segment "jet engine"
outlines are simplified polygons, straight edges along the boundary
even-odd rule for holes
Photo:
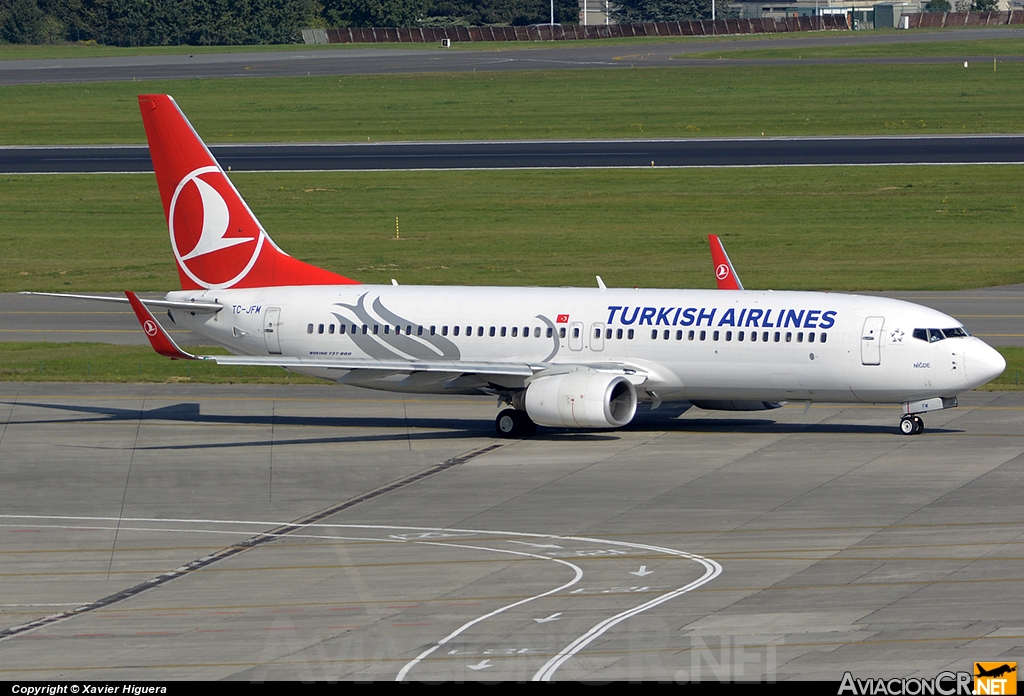
[[[635,415],[637,407],[637,393],[632,383],[623,376],[587,369],[579,369],[571,372],[539,377],[532,380],[525,391],[518,393],[513,401],[515,407],[525,411],[536,424],[553,427],[614,428],[628,424]]]

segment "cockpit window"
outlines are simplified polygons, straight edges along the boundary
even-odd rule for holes
[[[913,338],[931,343],[943,340],[946,338],[962,338],[970,335],[962,326],[956,328],[942,329],[932,328],[926,329],[918,328],[913,330]]]

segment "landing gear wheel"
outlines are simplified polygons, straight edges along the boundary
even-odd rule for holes
[[[918,415],[906,415],[901,418],[900,425],[900,431],[905,435],[916,435],[923,432],[924,426],[923,420]]]
[[[536,425],[525,412],[513,409],[505,409],[499,413],[495,420],[495,428],[497,433],[500,437],[507,438],[530,437],[536,432]]]

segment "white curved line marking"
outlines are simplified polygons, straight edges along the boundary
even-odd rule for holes
[[[533,677],[533,681],[549,681],[560,666],[614,626],[629,618],[700,587],[719,576],[723,570],[721,565],[715,561],[699,555],[664,547],[598,538],[489,530],[388,525],[301,523],[243,520],[223,520],[176,518],[127,518],[78,516],[0,514],[0,519],[100,521],[222,524],[227,525],[253,525],[303,528],[413,531],[510,536],[539,539],[577,541],[587,543],[597,543],[668,554],[700,563],[707,569],[702,577],[684,586],[600,622],[567,646],[543,666]],[[446,642],[476,623],[528,601],[556,592],[577,582],[578,578],[573,583],[496,610],[461,627],[402,669],[398,681],[414,665]],[[518,553],[512,551],[447,543],[416,540],[380,538],[381,542],[414,543],[442,546],[461,546],[505,553]],[[185,533],[219,533],[211,530],[181,529],[156,531],[177,531]],[[520,553],[524,555],[570,564],[561,560],[532,554]]]
[[[610,629],[625,620],[674,598],[691,591],[705,584],[721,574],[723,568],[717,562],[697,555],[666,548],[623,542],[600,540],[604,543],[609,543],[661,552],[686,558],[701,563],[707,570],[702,577],[684,586],[600,622],[567,646],[550,660],[532,677],[532,681],[549,681],[561,665]],[[572,537],[566,538],[592,541],[596,540]]]
[[[583,575],[583,570],[574,564],[559,559],[555,559],[531,553],[468,545],[433,542],[415,542],[427,545],[443,546],[495,552],[528,557],[546,561],[553,561],[570,567],[575,570],[575,576],[571,581],[543,593],[532,596],[504,606],[476,618],[464,624],[429,648],[404,666],[397,675],[395,681],[404,681],[408,672],[424,659],[448,642],[473,626],[508,610],[561,591],[579,582]]]

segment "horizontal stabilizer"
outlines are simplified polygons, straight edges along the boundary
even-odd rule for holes
[[[147,306],[165,309],[177,309],[190,311],[199,314],[210,314],[218,312],[225,307],[219,303],[207,302],[178,301],[138,298],[140,302]],[[100,301],[124,304],[129,304],[129,300],[124,297],[37,292],[23,292],[19,294]]]

